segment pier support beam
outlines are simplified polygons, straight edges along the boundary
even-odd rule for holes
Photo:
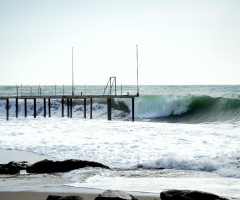
[[[69,99],[67,99],[67,117],[69,117]]]
[[[51,99],[49,97],[48,102],[48,107],[49,117],[51,117]]]
[[[27,117],[27,99],[24,99],[24,103],[25,113],[25,117]]]
[[[9,99],[7,97],[6,102],[6,119],[8,122],[9,118]]]
[[[70,99],[70,118],[72,118],[72,99]]]
[[[16,118],[18,118],[18,98],[16,98]]]
[[[109,98],[107,99],[108,109],[108,120],[111,120],[111,98]]]
[[[62,103],[61,101],[62,105],[62,117],[64,117],[64,99],[62,97]]]
[[[90,98],[90,119],[92,119],[92,98]]]
[[[36,98],[34,98],[34,118],[36,118]]]
[[[132,122],[134,122],[134,98],[132,98]]]
[[[46,98],[44,98],[44,118],[46,118]]]
[[[84,117],[86,120],[86,99],[84,99]]]

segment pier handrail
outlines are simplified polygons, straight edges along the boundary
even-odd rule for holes
[[[115,82],[115,95],[117,95],[116,84],[116,77],[110,77],[106,86],[104,89],[104,91],[103,95],[107,95],[105,94],[109,84],[110,89],[109,87],[109,91],[108,95],[112,95],[112,88]],[[113,82],[112,80],[113,78]]]

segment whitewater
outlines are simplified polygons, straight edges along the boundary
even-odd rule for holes
[[[15,118],[15,100],[10,100],[10,120],[6,121],[5,101],[0,99],[0,149],[6,149],[26,151],[48,156],[55,160],[76,159],[95,161],[108,165],[112,170],[86,168],[62,174],[61,177],[71,179],[70,183],[65,185],[71,187],[83,187],[107,189],[120,189],[128,191],[159,192],[168,189],[196,189],[214,193],[225,197],[240,198],[240,86],[140,86],[140,96],[135,99],[135,122],[131,122],[131,101],[116,99],[112,112],[112,121],[107,121],[107,106],[104,100],[95,100],[93,106],[93,119],[89,120],[89,104],[87,108],[87,119],[83,119],[83,104],[80,100],[74,103],[73,112],[73,118],[61,117],[61,102],[53,100],[51,105],[52,117],[43,118],[43,104],[41,100],[37,100],[37,118],[33,119],[33,102],[28,100],[28,117],[24,118],[24,102],[19,99],[19,117]],[[76,86],[76,93],[99,94],[103,91],[103,86],[80,86]],[[6,95],[16,95],[16,86],[0,86],[0,97]],[[53,86],[43,86],[43,92],[51,94],[64,92],[60,86],[55,91]],[[118,88],[118,92],[134,94],[136,90],[136,86],[127,86],[122,89]],[[38,92],[38,86],[27,86],[21,92],[19,88],[18,93]],[[71,92],[71,86],[65,88],[64,93]]]

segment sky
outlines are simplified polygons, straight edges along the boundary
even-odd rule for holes
[[[72,85],[72,63],[73,67],[75,85],[106,85],[110,76],[116,76],[117,84],[130,85],[137,85],[137,70],[136,45],[138,45],[138,81],[140,85],[187,85],[210,84],[240,84],[240,0],[234,0],[33,0],[0,0],[0,85],[55,85]],[[73,63],[72,62],[72,49],[73,51]]]

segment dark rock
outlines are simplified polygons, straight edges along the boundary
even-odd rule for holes
[[[0,174],[11,174],[9,175],[13,174],[16,174],[20,172],[20,171],[16,166],[9,164],[1,164],[0,167]]]
[[[108,190],[106,191],[98,196],[98,197],[95,198],[95,200],[137,200],[136,198],[129,194],[122,191],[116,190]]]
[[[170,190],[162,192],[161,191],[160,196],[161,200],[227,200],[226,198],[220,197],[214,194],[199,191],[187,190]]]
[[[43,160],[25,168],[28,173],[49,173],[62,172],[66,172],[77,169],[87,167],[98,167],[107,169],[111,169],[109,167],[100,163],[88,161],[77,160],[73,160],[57,161],[56,162],[51,160]]]
[[[69,196],[63,197],[61,196],[49,195],[47,199],[48,200],[83,200],[83,198],[79,196]]]
[[[28,162],[24,161],[20,162],[10,162],[7,164],[0,164],[0,174],[16,174],[20,172],[20,170],[22,170],[26,169],[26,167],[30,165]]]

